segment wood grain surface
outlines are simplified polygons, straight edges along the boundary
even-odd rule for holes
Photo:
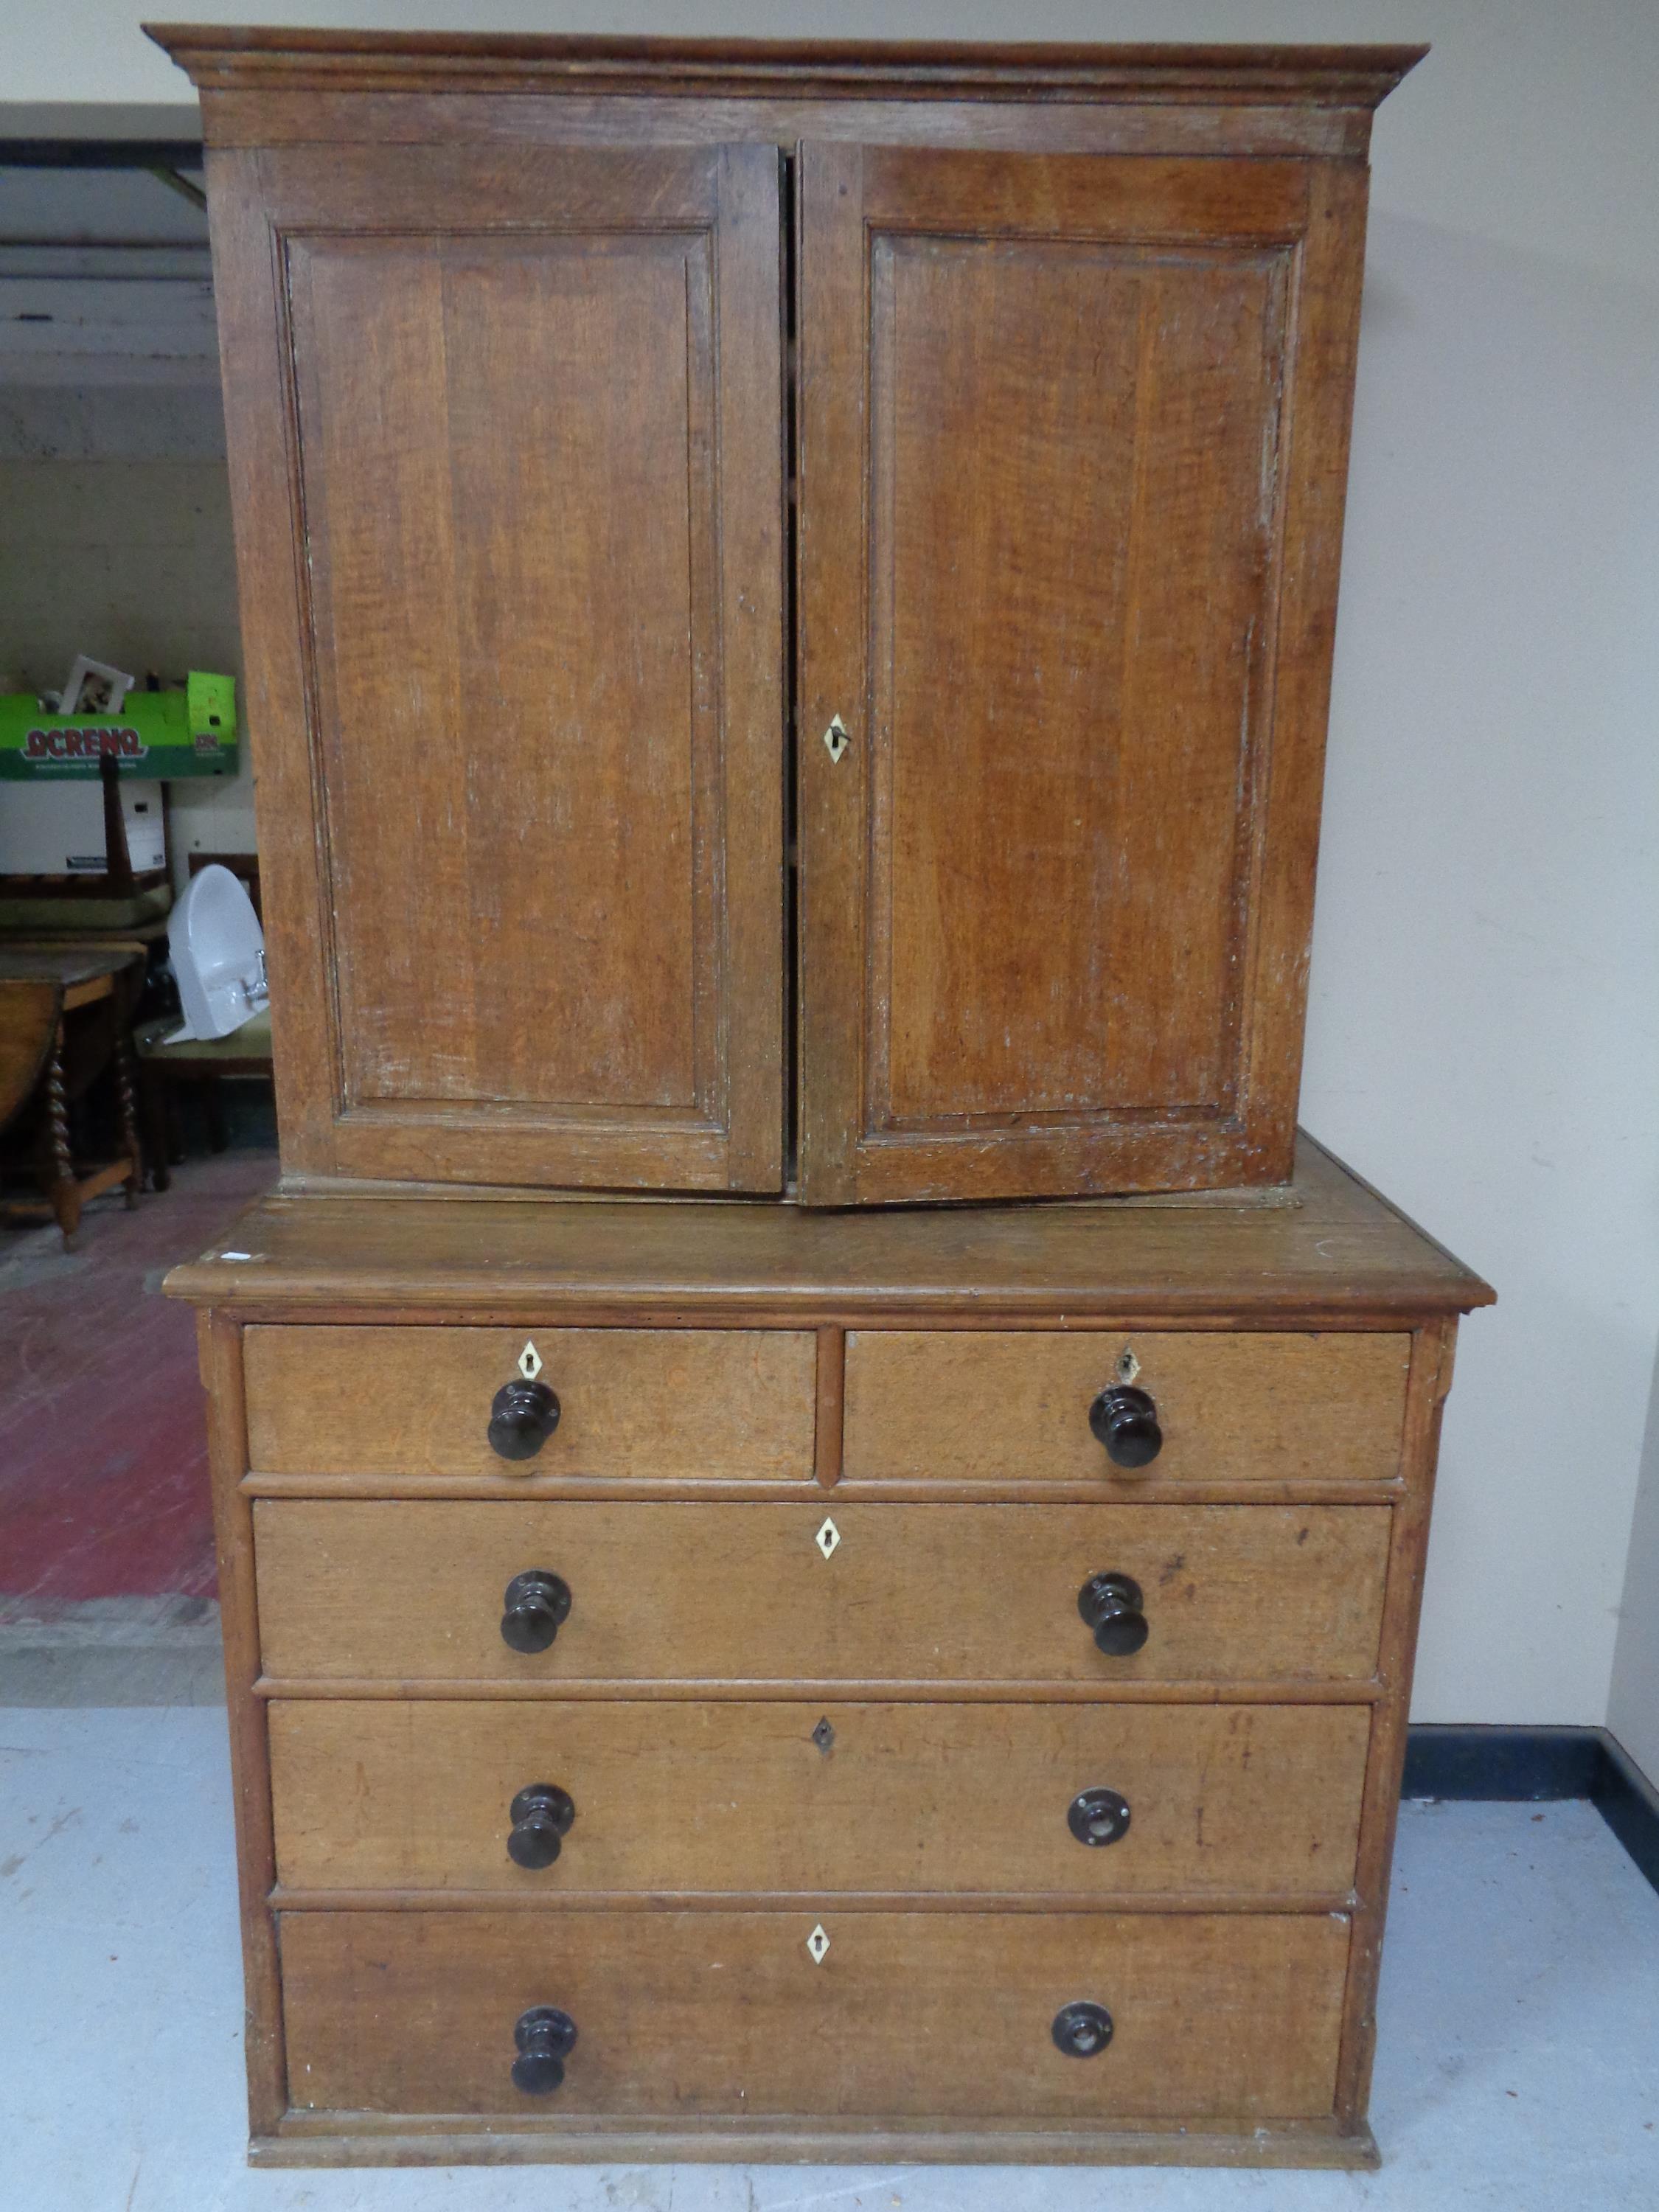
[[[492,85],[569,98],[595,94],[696,95],[699,105],[737,94],[758,100],[817,93],[858,103],[900,96],[921,100],[1015,97],[1054,107],[1061,98],[1164,106],[1213,102],[1276,111],[1281,102],[1374,107],[1429,50],[1422,45],[1111,44],[702,39],[313,28],[191,23],[148,23],[143,28],[207,92],[270,85],[319,94],[332,85],[363,92],[422,84],[452,100]]]
[[[495,1309],[539,1323],[553,1307],[603,1308],[633,1324],[663,1314],[791,1317],[803,1327],[843,1316],[923,1315],[938,1324],[974,1328],[1019,1317],[1041,1328],[1182,1319],[1208,1328],[1400,1322],[1492,1303],[1489,1286],[1305,1137],[1289,1205],[1066,1204],[819,1213],[744,1201],[390,1200],[340,1195],[271,1198],[242,1215],[207,1253],[167,1276],[170,1294],[245,1311],[374,1306],[478,1322]]]
[[[1338,2081],[1337,2108],[1340,2124],[1352,2124],[1366,2110],[1376,2029],[1376,1996],[1394,1844],[1407,1745],[1414,1663],[1442,1419],[1453,1375],[1457,1324],[1444,1321],[1425,1327],[1417,1336],[1408,1390],[1405,1443],[1407,1495],[1393,1522],[1380,1665],[1390,1690],[1377,1706],[1362,1804],[1358,1882],[1362,1902],[1355,1915]]]
[[[310,143],[310,131],[349,129],[372,132],[376,143],[432,145],[495,141],[568,146],[765,143],[790,156],[805,142],[1183,157],[1238,155],[1363,162],[1370,143],[1372,115],[1364,105],[1313,106],[1286,100],[1066,101],[1046,105],[1013,94],[909,100],[900,94],[847,101],[830,95],[718,95],[690,101],[654,88],[620,97],[570,92],[546,105],[514,94],[390,88],[367,94],[319,87],[297,100],[289,90],[247,88],[204,94],[204,138],[210,149]]]
[[[60,979],[46,975],[9,977],[0,975],[0,1130],[3,1129],[28,1100],[48,1060],[57,1035],[64,988]]]
[[[1375,2171],[1382,2161],[1370,2126],[1340,2124],[1332,2114],[1309,2120],[1209,2121],[1190,2118],[1118,2124],[1109,2118],[1066,2122],[982,2118],[949,2123],[814,2115],[789,2119],[607,2118],[569,2113],[560,2118],[347,2114],[289,2112],[272,2132],[250,2137],[247,2163],[256,2168],[492,2166],[769,2162],[804,2166],[937,2163],[1112,2167],[1125,2166]]]
[[[848,1340],[842,1475],[848,1480],[1109,1480],[1144,1493],[1182,1481],[1386,1481],[1397,1479],[1410,1336],[1379,1334],[929,1333],[854,1332]],[[1117,1469],[1088,1426],[1096,1394],[1119,1380],[1118,1362],[1133,1356],[1135,1386],[1152,1396],[1164,1442],[1156,1460],[1139,1471]]]
[[[282,1989],[275,1922],[266,1902],[276,1875],[266,1704],[253,1692],[261,1668],[252,1508],[237,1486],[248,1455],[239,1328],[227,1317],[198,1315],[198,1365],[205,1390],[218,1593],[222,1613],[245,1996],[243,2039],[250,2124],[255,2135],[272,2128],[288,2104]]]
[[[848,1504],[817,1492],[799,1504],[463,1504],[256,1501],[254,1516],[264,1673],[271,1677],[561,1682],[722,1680],[995,1681],[1092,1685],[1219,1680],[1321,1683],[1369,1680],[1376,1665],[1390,1516],[1388,1507],[927,1505]],[[574,1593],[571,1615],[549,1651],[512,1652],[500,1637],[503,1589],[514,1574],[533,1568],[558,1573]],[[1111,1569],[1141,1584],[1151,1633],[1139,1653],[1114,1659],[1099,1654],[1077,1607],[1087,1577]],[[816,1540],[831,1514],[839,1538],[827,1559]]]
[[[291,1167],[407,1178],[777,1189],[782,1155],[782,494],[778,161],[771,148],[573,152],[335,145],[216,157],[210,191],[256,761],[284,1159]],[[653,374],[618,375],[617,362],[650,361]]]
[[[1052,82],[1165,109],[1213,98],[1200,159],[1153,150],[1052,150],[803,142],[799,257],[802,1198],[830,1204],[1273,1182],[1290,1168],[1364,205],[1363,116],[1411,56],[1251,66],[932,56],[905,65],[781,50],[724,86],[899,89],[943,117],[954,68],[986,93]],[[248,49],[178,34],[215,103],[283,97],[228,83],[362,88],[355,127],[211,157],[246,625],[263,757],[285,1160],[296,1171],[414,1181],[775,1190],[783,1163],[783,372],[778,155],[755,106],[727,146],[610,144],[590,100],[585,143],[399,128],[368,86],[428,102],[436,49]],[[545,51],[519,63],[544,91],[668,76],[666,53]],[[1322,163],[1272,158],[1268,108],[1317,83],[1347,119]],[[817,738],[842,708],[854,744],[832,785]],[[478,87],[507,58],[454,54]],[[663,365],[652,379],[615,377],[618,357]]]
[[[1311,2116],[1329,2111],[1349,1927],[1344,1916],[865,1915],[825,1904],[778,1914],[284,1913],[280,1923],[294,2107],[386,2112],[561,2112],[847,2114],[957,2117]],[[514,2025],[524,2010],[544,2004],[564,2009],[579,2028],[563,2087],[542,2106],[513,2087]],[[1104,2004],[1116,2031],[1104,2051],[1084,2061],[1057,2051],[1049,2030],[1059,2008],[1079,2000]],[[830,1942],[820,1965],[805,1940],[820,1923]]]
[[[1363,234],[1364,170],[1316,189],[1311,165],[862,148],[807,142],[800,156],[801,1197],[822,1205],[1274,1182],[1291,1171],[1338,555],[1327,518],[1340,514]],[[851,741],[839,762],[813,741],[836,714]]]
[[[278,1877],[285,1889],[496,1892],[544,1900],[598,1893],[1073,1892],[1079,1900],[1136,1894],[1340,1896],[1351,1887],[1370,1714],[1358,1706],[1183,1707],[732,1704],[448,1704],[276,1700],[269,1707]],[[508,1808],[520,1790],[538,1781],[563,1788],[576,1803],[576,1820],[552,1867],[529,1871],[507,1856]],[[1114,1789],[1131,1807],[1127,1832],[1104,1847],[1079,1843],[1066,1816],[1079,1791]]]
[[[301,1327],[252,1328],[244,1335],[251,1464],[261,1473],[384,1474],[458,1474],[486,1477],[576,1474],[685,1480],[702,1477],[811,1478],[813,1468],[817,1339],[808,1331],[507,1330],[459,1328],[440,1331]],[[532,1460],[507,1463],[488,1444],[490,1403],[532,1341],[542,1363],[538,1379],[559,1397],[560,1421]]]
[[[274,2162],[687,2156],[1373,2164],[1363,2106],[1436,1440],[1455,1320],[1490,1289],[1294,1128],[1362,270],[1370,113],[1421,48],[911,46],[371,33],[170,26],[155,33],[202,88],[287,1182],[168,1284],[204,1314],[235,1780],[255,2154]],[[562,1421],[522,1475],[489,1452],[484,1423],[532,1337]],[[1111,1469],[1086,1414],[1127,1355],[1166,1438],[1144,1474]],[[554,1868],[524,1871],[505,1852],[512,1795],[535,1780],[570,1790],[577,1817]],[[515,1654],[499,1634],[505,1583],[526,1567],[562,1574],[574,1601],[550,1651]],[[1102,1656],[1076,1609],[1084,1578],[1112,1569],[1141,1583],[1151,1634],[1138,1656]],[[514,2022],[538,2003],[570,2010],[580,2033],[556,2097],[513,2089]],[[1054,2012],[1085,1998],[1111,2009],[1110,2046],[1082,2063],[1054,2048]],[[1065,1818],[1082,1789],[1129,1800],[1123,1839],[1089,1849]]]
[[[896,230],[877,235],[871,269],[877,599],[871,624],[876,739],[868,869],[875,896],[869,961],[888,988],[871,1008],[870,1130],[1080,1121],[1126,1109],[1222,1109],[1236,1085],[1231,981],[1243,922],[1238,793],[1246,775],[1252,635],[1262,633],[1273,484],[1262,485],[1264,419],[1276,426],[1283,362],[1285,249],[1221,252],[1003,235],[964,238]],[[1136,181],[1173,214],[1172,198],[1142,163]],[[1013,227],[1022,210],[981,207],[974,221]]]

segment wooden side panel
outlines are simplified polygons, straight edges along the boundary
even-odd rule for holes
[[[802,1196],[820,1204],[1267,1182],[1289,1174],[1299,1060],[1279,1009],[1299,1028],[1317,822],[1325,696],[1309,687],[1312,629],[1329,638],[1336,562],[1328,541],[1286,565],[1286,520],[1340,494],[1356,301],[1331,285],[1358,255],[1361,179],[1313,195],[1305,165],[982,155],[807,145],[802,161]],[[835,714],[851,740],[839,763],[814,741]]]
[[[1367,1707],[940,1705],[362,1702],[275,1700],[270,1711],[279,1877],[287,1889],[501,1892],[543,1899],[608,1893],[1053,1893],[1097,1899],[1130,1895],[1331,1897],[1350,1889],[1370,1721]],[[527,1871],[507,1856],[508,1806],[534,1781],[554,1782],[574,1800],[577,1818],[553,1867]],[[1066,1818],[1079,1791],[1114,1789],[1131,1808],[1127,1832],[1105,1846],[1080,1843]]]
[[[1115,1685],[1170,1681],[1361,1682],[1375,1672],[1390,1515],[1388,1507],[916,1505],[849,1504],[815,1492],[799,1504],[258,1502],[254,1510],[266,1675],[385,1682],[907,1681]],[[508,1650],[498,1632],[506,1583],[528,1568],[559,1573],[573,1591],[573,1611],[550,1650],[528,1656]],[[1078,1613],[1078,1594],[1091,1575],[1111,1570],[1133,1577],[1145,1593],[1149,1639],[1133,1656],[1103,1657]],[[827,1558],[819,1544],[829,1503],[836,1540]]]
[[[1453,1320],[1432,1322],[1416,1333],[1408,1395],[1405,1448],[1409,1497],[1394,1516],[1379,1668],[1387,1692],[1376,1708],[1362,1808],[1358,1881],[1363,1901],[1356,1915],[1338,2081],[1338,2118],[1348,2125],[1362,2118],[1366,2108],[1376,2030],[1376,2002],[1395,1836],[1407,1746],[1412,1686],[1442,1419],[1453,1378],[1457,1322]]]
[[[269,811],[287,813],[267,884],[283,1082],[285,1158],[293,1168],[405,1179],[778,1188],[781,1177],[781,443],[777,161],[769,149],[623,154],[353,148],[215,160],[216,238],[253,721]]]
[[[816,1338],[811,1331],[325,1328],[299,1325],[251,1328],[245,1337],[252,1464],[259,1474],[521,1476],[586,1474],[621,1479],[809,1478],[813,1471]],[[489,1447],[486,1431],[495,1391],[515,1377],[526,1343],[542,1362],[538,1378],[557,1395],[560,1421],[532,1462],[506,1463]]]
[[[844,1913],[807,1907],[792,1913],[285,1913],[281,1923],[292,2094],[296,2108],[386,2112],[582,2113],[791,2114],[1063,2118],[1209,2116],[1309,2117],[1330,2111],[1348,1927],[1343,1916],[979,1916]],[[576,2021],[578,2039],[556,2100],[525,2097],[511,2082],[514,2021],[534,2006],[556,2006]],[[1105,2005],[1115,2032],[1102,2053],[1083,2061],[1057,2051],[1050,2032],[1056,2012],[1079,1999]],[[817,1918],[830,1940],[820,1964],[805,1944]]]
[[[218,1589],[222,1612],[245,1991],[244,2045],[250,2126],[256,2135],[272,2129],[288,2103],[282,1989],[275,1923],[267,1902],[276,1872],[266,1703],[254,1692],[260,1669],[260,1638],[251,1508],[238,1486],[247,1465],[240,1328],[229,1318],[204,1311],[198,1316],[198,1358],[207,1409]]]
[[[1387,1481],[1398,1480],[1411,1338],[1406,1334],[928,1333],[864,1330],[848,1338],[843,1475],[846,1480],[984,1480],[990,1482],[1111,1480],[1146,1492],[1166,1482]],[[1164,1443],[1152,1463],[1130,1474],[1115,1468],[1088,1425],[1095,1396],[1116,1381],[1126,1354],[1135,1362],[1134,1386],[1152,1396]]]

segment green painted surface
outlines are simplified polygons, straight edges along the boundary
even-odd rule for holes
[[[154,780],[233,776],[238,765],[238,733],[234,680],[228,676],[193,671],[182,690],[131,693],[117,715],[62,716],[41,713],[33,694],[0,696],[0,780],[97,780],[102,757],[112,755],[123,779]]]

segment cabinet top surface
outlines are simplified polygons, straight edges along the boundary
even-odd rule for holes
[[[768,1201],[276,1194],[254,1206],[207,1252],[168,1275],[169,1294],[218,1308],[514,1310],[555,1304],[679,1312],[760,1310],[805,1322],[821,1315],[933,1315],[970,1327],[977,1317],[1181,1319],[1396,1323],[1492,1303],[1491,1288],[1304,1135],[1291,1186],[1266,1196],[1060,1202],[816,1213]]]
[[[653,39],[453,33],[413,33],[160,23],[143,27],[201,88],[304,88],[472,91],[513,87],[547,93],[642,93],[763,98],[803,92],[882,99],[1060,98],[1231,103],[1299,101],[1373,108],[1429,49],[1423,46],[1060,45]]]

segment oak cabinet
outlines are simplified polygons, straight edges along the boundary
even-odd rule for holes
[[[1458,1318],[1491,1291],[1294,1128],[1373,110],[1418,51],[750,45],[172,27],[157,33],[202,88],[270,969],[284,1188],[167,1285],[201,1310],[237,1806],[252,2157],[264,2164],[698,2158],[1364,2165],[1377,1972],[1435,1456]]]
[[[307,1177],[778,1194],[824,1205],[1283,1183],[1291,1163],[1364,233],[1369,111],[1411,55],[1314,58],[1293,106],[1261,59],[1134,74],[1044,101],[1032,70],[1011,63],[994,100],[946,71],[924,96],[890,97],[878,64],[824,96],[720,97],[646,61],[657,97],[590,98],[582,66],[541,71],[495,99],[410,54],[371,88],[321,47],[302,65],[251,43],[209,68],[210,181],[265,878],[285,1165]]]

